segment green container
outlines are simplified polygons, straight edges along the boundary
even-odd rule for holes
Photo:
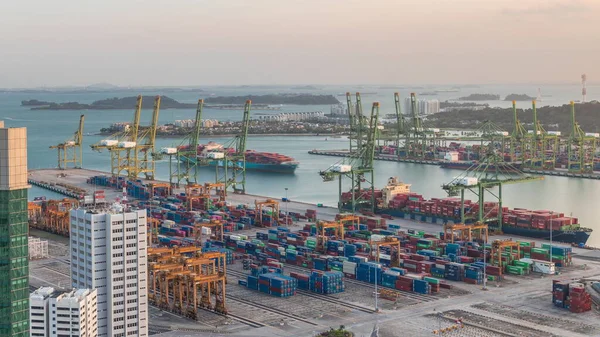
[[[524,258],[530,258],[531,254],[530,256],[530,253],[524,253]]]
[[[427,283],[435,284],[439,284],[440,282],[440,280],[436,278],[428,277],[424,277],[423,280],[429,282]]]
[[[506,266],[506,269],[507,273],[515,275],[524,275],[524,270],[522,267],[514,266]]]
[[[497,277],[492,275],[487,275],[487,280],[490,281],[496,281]]]
[[[530,268],[530,264],[526,262],[518,261],[514,261],[513,264],[515,266],[521,267],[528,270]]]
[[[531,243],[529,242],[519,242],[519,245],[522,247],[530,247],[531,245]]]
[[[548,249],[544,248],[532,248],[531,251],[531,253],[537,253],[541,254],[548,255],[549,253]]]

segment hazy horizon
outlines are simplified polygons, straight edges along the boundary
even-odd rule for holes
[[[593,23],[600,13],[600,2],[592,0],[456,0],[452,1],[420,0],[330,0],[277,1],[273,0],[184,0],[173,2],[155,0],[137,1],[109,1],[87,3],[63,0],[47,1],[34,0],[25,2],[9,1],[0,4],[1,51],[0,88],[79,87],[99,83],[108,83],[122,87],[162,86],[167,87],[265,85],[404,85],[571,84],[579,82],[581,74],[586,73],[591,85],[600,75],[593,73],[600,54],[600,25]]]

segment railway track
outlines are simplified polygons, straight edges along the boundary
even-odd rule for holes
[[[269,312],[282,316],[306,323],[313,326],[318,326],[318,324],[306,319],[294,314],[289,313],[277,310],[265,305],[250,301],[241,298],[233,295],[228,295],[227,298],[228,300],[232,300],[262,309]]]
[[[349,309],[352,309],[367,313],[375,313],[372,309],[358,305],[346,302],[337,298],[328,296],[324,294],[312,293],[313,292],[297,289],[297,293],[307,297],[311,297],[317,299],[334,304],[345,307]],[[244,276],[248,276],[242,272],[237,271],[233,270],[230,270],[227,272],[236,276],[241,276],[246,277]],[[231,295],[228,296],[231,297]]]

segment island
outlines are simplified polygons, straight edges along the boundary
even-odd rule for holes
[[[41,101],[33,99],[31,100],[25,100],[21,102],[21,105],[24,106],[46,106],[54,103],[50,102],[44,101]]]
[[[500,95],[492,94],[470,94],[469,96],[461,97],[457,100],[466,101],[485,101],[500,100]]]
[[[281,104],[304,105],[326,105],[339,104],[340,102],[332,95],[293,94],[276,94],[274,95],[271,94],[267,95],[262,95],[256,96],[252,95],[242,96],[226,96],[210,97],[204,100],[206,103],[215,104],[243,104],[248,99],[252,100],[252,103],[261,104]]]
[[[112,98],[95,101],[90,104],[75,102],[69,102],[59,103],[34,100],[22,101],[21,106],[32,106],[31,110],[101,110],[130,109],[136,106],[137,96],[130,97],[116,98]],[[183,109],[194,108],[198,105],[195,103],[181,103],[167,96],[161,96],[161,109]],[[155,96],[142,96],[142,109],[153,109],[154,101]]]
[[[255,108],[266,110],[276,110],[268,106],[268,104],[320,105],[340,104],[340,103],[334,96],[330,95],[290,94],[279,94],[281,95],[245,96],[228,96],[210,97],[205,99],[206,107],[210,107],[216,109],[233,109],[242,108],[246,100],[251,99]],[[21,105],[31,107],[31,110],[104,110],[129,109],[134,108],[138,97],[134,96],[118,98],[116,97],[95,101],[90,104],[75,102],[63,102],[61,103],[42,101],[34,99],[21,101]],[[197,103],[181,103],[167,96],[161,96],[161,109],[191,109],[196,108]],[[142,96],[142,109],[152,109],[155,96]]]
[[[525,94],[510,94],[503,100],[506,101],[530,101],[535,99],[535,97],[532,97]]]

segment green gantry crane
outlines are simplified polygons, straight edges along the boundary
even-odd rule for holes
[[[361,123],[360,129],[366,128],[367,132],[366,142],[361,142],[361,147],[358,151],[343,159],[326,170],[318,172],[325,182],[332,181],[338,176],[339,182],[339,198],[338,207],[340,211],[344,210],[345,203],[342,197],[343,192],[342,177],[346,177],[350,178],[351,184],[350,190],[352,197],[350,205],[352,213],[356,212],[358,206],[366,205],[373,212],[375,207],[374,174],[374,168],[373,166],[376,140],[378,132],[379,102],[374,102],[372,108],[368,128]],[[370,192],[370,198],[364,198],[362,194],[364,185],[368,185]]]
[[[524,164],[525,160],[531,158],[531,151],[530,147],[531,143],[531,138],[527,131],[521,122],[518,118],[517,110],[516,105],[516,101],[512,100],[513,116],[513,130],[510,136],[510,139],[508,152],[510,155],[510,161],[519,163]]]
[[[567,141],[568,153],[568,163],[567,167],[569,172],[578,173],[593,173],[594,157],[597,145],[598,134],[589,133],[585,133],[575,119],[575,103],[571,100],[571,132]]]
[[[550,133],[545,130],[538,118],[536,105],[536,101],[532,100],[533,124],[534,128],[531,137],[531,158],[525,161],[524,166],[531,169],[538,169],[550,170],[554,169],[556,161],[556,155],[558,151],[560,139],[558,133]]]
[[[197,184],[198,170],[199,166],[206,165],[204,161],[198,159],[197,152],[202,124],[201,122],[204,99],[199,99],[197,104],[196,117],[192,131],[184,137],[178,146],[161,148],[159,152],[153,152],[154,159],[160,160],[165,156],[169,156],[169,182],[171,186],[179,186],[184,179],[187,184]],[[175,158],[175,163],[172,162]]]
[[[74,134],[72,138],[64,142],[50,147],[50,149],[57,149],[58,155],[58,168],[62,170],[69,168],[69,163],[73,163],[73,168],[82,168],[82,163],[83,159],[82,152],[83,135],[84,121],[84,115],[80,115],[79,126],[77,130]]]
[[[251,100],[247,100],[244,107],[241,132],[229,143],[224,144],[224,152],[222,158],[223,165],[216,165],[216,183],[224,186],[223,190],[225,194],[229,187],[232,187],[234,193],[241,194],[245,194],[246,174],[246,145],[250,120]],[[222,157],[215,152],[213,156]]]
[[[460,175],[448,183],[441,186],[450,196],[460,196],[461,202],[461,210],[460,217],[463,224],[470,220],[482,223],[493,221],[497,221],[499,229],[502,230],[502,186],[509,184],[514,184],[539,180],[543,180],[543,176],[538,176],[534,177],[525,174],[510,164],[504,162],[497,150],[493,149],[489,147],[485,156],[479,163],[472,166]],[[465,214],[465,190],[470,191],[478,197],[478,212],[476,218],[470,217],[467,218]],[[489,214],[485,214],[485,192],[491,194],[498,202],[498,213],[497,217],[490,217]],[[498,189],[497,194],[491,190],[497,187]]]

